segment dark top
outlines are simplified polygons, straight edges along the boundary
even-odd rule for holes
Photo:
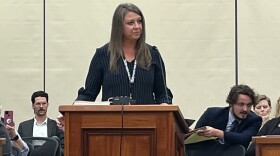
[[[148,70],[140,68],[138,65],[136,68],[135,79],[134,83],[130,85],[126,69],[122,59],[118,59],[118,69],[116,73],[112,73],[109,69],[109,62],[108,43],[102,47],[97,49],[92,59],[89,69],[85,84],[85,88],[80,88],[78,92],[78,96],[76,100],[87,101],[95,101],[102,86],[102,101],[106,101],[110,98],[120,96],[125,96],[129,97],[131,92],[132,96],[132,100],[136,100],[136,104],[149,104],[172,103],[172,95],[171,91],[167,88],[165,84],[166,80],[165,75],[165,69],[163,61],[156,47],[148,46],[152,57],[152,62],[150,67]],[[132,69],[134,65],[134,61],[127,63],[132,76]]]
[[[10,156],[11,154],[12,147],[10,138],[7,130],[5,126],[1,120],[0,123],[0,138],[4,138],[6,139],[6,143],[2,145],[2,152],[3,154],[1,155],[6,156]]]
[[[280,135],[280,117],[276,118],[274,118],[266,122],[257,134],[257,136],[274,135]],[[247,151],[246,156],[255,156],[255,145],[253,142],[249,147]]]
[[[257,135],[257,136],[268,135],[280,135],[280,130],[279,132],[280,126],[279,128],[280,124],[279,126],[280,122],[280,117],[276,118],[274,118],[268,121],[264,125],[260,130]]]
[[[224,140],[226,144],[242,144],[246,149],[251,140],[251,137],[257,134],[258,131],[261,126],[262,121],[261,117],[258,116],[252,112],[251,112],[247,115],[246,119],[242,120],[240,124],[239,124],[234,132],[229,132],[225,131],[226,129],[227,124],[228,120],[229,112],[230,107],[222,107],[224,108],[216,107],[210,107],[212,108],[208,108],[200,118],[197,123],[195,127],[196,128],[202,127],[205,126],[210,126],[217,129],[224,131]]]

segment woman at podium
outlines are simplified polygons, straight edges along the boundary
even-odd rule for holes
[[[85,86],[79,89],[76,101],[95,101],[102,87],[102,101],[107,101],[112,98],[127,97],[129,98],[129,104],[132,100],[134,104],[171,104],[173,96],[166,84],[166,76],[164,62],[157,48],[148,44],[145,42],[146,34],[145,19],[140,9],[132,3],[125,3],[118,5],[113,15],[110,42],[101,47],[96,49],[96,51],[91,61],[86,79]],[[58,119],[58,126],[62,129],[64,129],[64,119],[61,115]]]
[[[140,9],[136,6],[130,3],[119,4],[115,11],[112,20],[111,37],[109,43],[97,49],[91,61],[86,79],[85,86],[79,89],[76,101],[95,101],[102,87],[102,101],[106,101],[111,98],[116,97],[129,97],[136,104],[160,104],[165,103],[172,104],[172,94],[166,85],[166,76],[164,63],[158,50],[155,46],[151,46],[145,42],[146,34],[145,19]]]

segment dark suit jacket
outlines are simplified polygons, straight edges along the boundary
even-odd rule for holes
[[[242,121],[238,126],[236,132],[226,132],[226,127],[228,120],[229,112],[229,108],[231,107],[210,107],[212,108],[208,108],[200,118],[197,123],[195,128],[197,128],[205,126],[210,126],[214,128],[219,129],[224,131],[224,140],[226,144],[242,144],[246,149],[251,140],[252,136],[256,135],[258,131],[261,126],[262,121],[261,117],[257,116],[255,113],[251,112],[248,114],[247,118]]]
[[[61,143],[61,147],[63,150],[64,146],[64,132],[58,128],[56,121],[48,118],[47,121],[47,133],[48,137],[56,136],[60,139]],[[18,132],[21,137],[33,137],[33,132],[34,118],[20,123],[18,128]]]
[[[268,121],[263,126],[257,134],[258,136],[267,135],[280,135],[280,134],[274,132],[272,131],[276,128],[278,128],[278,124],[280,123],[280,117],[276,117],[278,118],[274,118]]]

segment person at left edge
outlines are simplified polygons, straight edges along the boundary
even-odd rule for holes
[[[166,83],[165,67],[159,52],[155,46],[150,46],[145,42],[146,36],[145,18],[140,9],[132,3],[124,3],[117,7],[113,16],[110,42],[97,49],[92,59],[87,76],[85,84],[85,88],[79,88],[78,95],[76,101],[95,101],[102,86],[102,101],[106,101],[110,98],[120,96],[126,96],[136,101],[135,104],[171,104],[173,97],[171,91],[167,88]]]
[[[0,146],[2,146],[2,156],[11,156],[12,149],[12,145],[9,134],[3,122],[2,121],[1,119],[0,122],[0,138],[4,138],[6,139],[6,143]]]
[[[5,144],[7,144],[6,147],[11,143],[12,148],[11,149],[11,153],[7,154],[5,150],[7,150],[8,149],[4,149],[4,152],[1,154],[6,155],[3,153],[5,153],[10,156],[27,156],[29,152],[29,148],[25,141],[23,141],[21,137],[15,129],[13,120],[11,125],[6,124],[5,126],[9,137],[9,139],[6,138],[6,142],[3,146],[2,148],[4,148]],[[3,131],[1,126],[0,131],[0,138],[4,137],[3,136]],[[6,120],[2,117],[0,117],[1,118],[0,122],[4,124],[4,120]],[[2,111],[0,107],[0,116]],[[9,142],[8,144],[7,142],[8,140]]]

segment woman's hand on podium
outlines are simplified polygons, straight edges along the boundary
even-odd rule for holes
[[[65,129],[65,123],[64,116],[63,115],[59,115],[57,118],[57,125],[59,128],[60,129],[64,131]]]

